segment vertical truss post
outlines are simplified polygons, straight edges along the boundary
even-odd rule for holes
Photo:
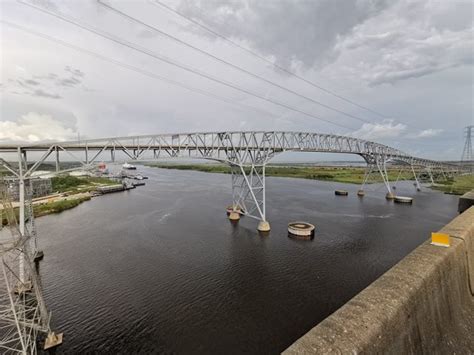
[[[431,167],[432,166],[428,166],[427,165],[426,170],[430,178],[432,185],[435,185],[435,183],[432,172]]]
[[[386,166],[386,157],[384,156],[377,156],[375,159],[376,165],[378,170],[382,177],[384,183],[388,191],[386,195],[387,200],[388,199],[393,199],[394,195],[391,189],[390,185],[387,171]]]
[[[375,166],[374,164],[368,161],[367,160],[367,164],[363,180],[362,184],[360,188],[357,193],[357,195],[361,197],[365,195],[365,191],[364,190],[365,186],[368,182],[373,170],[374,170]]]
[[[23,164],[23,160],[22,153],[20,148],[18,148],[19,177],[19,182],[18,180],[19,188],[19,226],[20,238],[25,238],[25,182]],[[19,260],[19,278],[20,282],[25,283],[24,255],[23,253],[20,253]]]
[[[234,211],[257,220],[268,223],[266,220],[265,179],[265,165],[247,165],[231,163],[232,187],[232,206]]]
[[[56,172],[59,172],[60,170],[60,163],[59,150],[57,146],[55,148],[55,164]]]
[[[232,210],[229,216],[230,220],[239,220],[238,215],[244,215],[255,219],[259,221],[258,230],[262,232],[268,232],[270,229],[270,225],[266,219],[266,203],[265,166],[273,152],[270,147],[269,142],[269,137],[263,136],[260,141],[255,135],[247,135],[243,134],[238,136],[239,142],[230,133],[222,133],[219,138],[223,144],[227,145],[230,148],[226,151],[227,161],[231,167],[232,185]],[[234,144],[240,144],[236,147]]]
[[[367,182],[372,171],[377,169],[381,176],[384,184],[388,191],[386,195],[386,199],[393,199],[394,195],[392,192],[390,185],[387,171],[386,166],[387,156],[380,154],[372,154],[368,155],[361,155],[366,160],[367,164],[367,168],[362,187],[358,192],[359,197],[364,195],[363,188]]]
[[[410,164],[412,172],[414,176],[415,182],[415,186],[417,190],[417,191],[421,191],[421,187],[419,182],[418,177],[414,169],[414,168],[413,164]]]

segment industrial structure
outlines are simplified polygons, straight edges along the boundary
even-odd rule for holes
[[[465,142],[461,159],[461,169],[468,170],[473,173],[474,167],[474,158],[472,144],[472,138],[474,129],[474,125],[470,125],[470,126],[465,127]]]
[[[8,221],[9,237],[2,236],[0,247],[5,288],[1,288],[0,303],[0,352],[35,353],[38,331],[48,335],[45,346],[52,346],[61,342],[62,336],[53,334],[49,325],[49,316],[43,301],[39,277],[34,266],[34,261],[38,254],[31,201],[33,173],[44,163],[55,162],[55,174],[79,170],[92,169],[104,161],[118,162],[125,160],[152,160],[162,158],[177,158],[181,157],[214,160],[231,166],[232,204],[226,211],[235,220],[245,215],[258,220],[258,230],[263,232],[270,231],[270,225],[266,218],[265,179],[265,166],[275,155],[288,151],[341,153],[360,155],[367,162],[367,170],[361,192],[372,171],[380,174],[387,190],[387,199],[394,196],[388,179],[387,164],[393,162],[404,166],[412,171],[416,184],[419,189],[418,175],[422,170],[433,182],[437,175],[445,177],[461,172],[458,166],[412,156],[401,151],[381,144],[351,137],[307,132],[252,131],[248,132],[210,132],[119,137],[69,142],[45,143],[30,145],[0,145],[0,164],[18,184],[19,198],[18,220],[10,208],[6,185],[1,189],[3,200],[2,205]]]

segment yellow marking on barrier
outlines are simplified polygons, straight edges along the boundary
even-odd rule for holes
[[[437,246],[449,247],[450,245],[450,237],[448,234],[442,233],[432,232],[431,237],[431,244]]]

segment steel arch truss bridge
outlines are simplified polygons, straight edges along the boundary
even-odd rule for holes
[[[389,161],[405,165],[412,170],[417,181],[415,170],[424,169],[432,179],[434,172],[448,175],[458,171],[458,166],[412,156],[397,149],[370,141],[345,136],[305,132],[257,131],[247,132],[223,132],[168,134],[108,138],[70,142],[49,143],[20,146],[0,146],[0,154],[15,154],[19,167],[8,164],[5,158],[0,161],[3,166],[19,178],[28,178],[45,161],[56,161],[56,171],[59,173],[78,169],[78,167],[63,168],[61,162],[77,162],[81,169],[89,168],[102,161],[145,160],[153,160],[163,158],[195,158],[219,161],[230,165],[232,174],[233,207],[241,213],[262,221],[266,221],[265,202],[265,166],[276,154],[288,151],[319,152],[355,154],[363,157],[368,165],[368,170],[380,173],[389,193],[391,193],[386,166]],[[28,165],[27,161],[34,161],[34,165]]]

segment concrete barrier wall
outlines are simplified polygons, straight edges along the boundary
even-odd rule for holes
[[[454,353],[469,354],[474,353],[474,207],[471,208],[456,218],[439,232],[451,234],[451,246],[447,248],[431,245],[429,240],[421,245],[378,279],[285,350],[284,354],[322,354],[335,353],[342,354],[367,353],[410,354],[431,353]]]

